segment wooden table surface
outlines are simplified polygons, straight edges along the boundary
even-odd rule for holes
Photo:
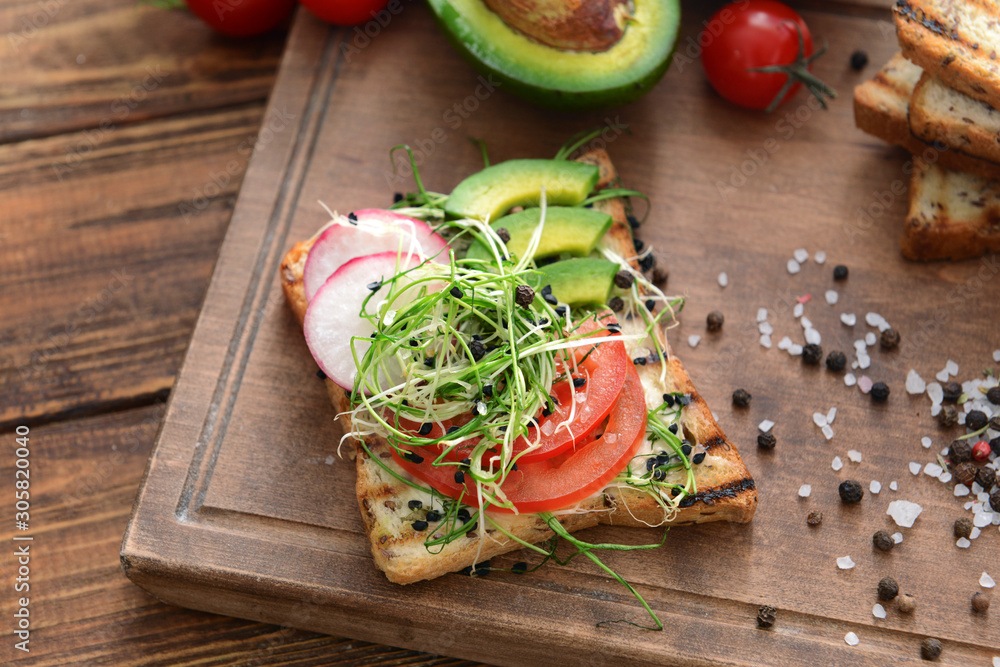
[[[181,364],[257,133],[272,120],[262,117],[285,41],[284,29],[264,38],[237,41],[219,37],[185,11],[166,12],[128,0],[25,1],[0,1],[0,337],[0,434],[5,446],[1,478],[13,481],[15,428],[28,425],[31,432],[31,653],[14,650],[10,620],[15,596],[10,587],[17,566],[12,549],[4,548],[0,663],[120,665],[143,664],[257,665],[459,665],[468,662],[187,610],[162,604],[125,579],[118,563],[122,534],[176,374]],[[5,516],[14,516],[13,494],[3,491]],[[5,521],[0,536],[9,546],[14,528]]]

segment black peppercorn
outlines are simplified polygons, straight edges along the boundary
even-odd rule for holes
[[[1000,488],[998,488],[993,490],[989,497],[990,507],[996,512],[1000,512]]]
[[[986,394],[987,400],[991,403],[995,405],[1000,405],[1000,385],[992,387],[988,390]]]
[[[873,534],[872,542],[875,547],[881,551],[886,552],[891,551],[896,544],[888,532],[884,530],[880,530]]]
[[[835,280],[843,280],[847,278],[849,273],[848,268],[844,265],[835,265],[833,272],[833,276]]]
[[[886,576],[878,582],[877,591],[879,600],[888,601],[895,599],[899,592],[898,584],[895,579],[890,576]]]
[[[916,600],[914,596],[910,594],[904,594],[899,596],[897,603],[900,612],[906,614],[910,614],[914,612],[917,606]]]
[[[954,440],[949,449],[948,456],[951,463],[955,465],[967,462],[971,460],[971,446],[966,440]],[[957,469],[955,473],[957,476]]]
[[[855,50],[850,57],[850,66],[853,71],[861,71],[868,63],[868,56],[866,52],[862,50]]]
[[[535,292],[529,285],[518,285],[515,291],[515,301],[519,306],[527,308],[531,305],[535,298]]]
[[[976,469],[975,482],[979,484],[986,492],[990,491],[996,483],[996,479],[997,473],[990,468],[983,466]]]
[[[938,419],[941,426],[946,428],[954,426],[958,420],[958,413],[956,408],[952,405],[945,405],[942,409],[938,416]]]
[[[956,481],[967,486],[971,485],[975,478],[976,472],[976,466],[970,462],[963,462],[956,465],[955,466],[953,461],[953,475]],[[961,455],[960,449],[958,455]]]
[[[766,605],[759,607],[757,615],[757,625],[761,628],[769,628],[774,625],[776,618],[776,611],[773,607]]]
[[[706,322],[708,331],[715,332],[721,330],[724,322],[724,315],[719,311],[713,311],[708,314]]]
[[[995,431],[1000,432],[1000,414],[994,416],[990,421],[990,428]]]
[[[802,356],[804,362],[811,365],[817,365],[822,361],[823,355],[823,351],[821,345],[812,344],[808,344],[803,347]]]
[[[634,277],[631,272],[623,269],[617,272],[614,277],[614,284],[621,289],[629,289],[634,283]]]
[[[509,231],[505,228],[501,227],[496,230],[497,235],[504,244],[509,243],[511,237]]]
[[[762,433],[758,435],[757,442],[759,448],[766,450],[773,450],[776,444],[776,437],[771,433]]]
[[[827,357],[825,362],[828,369],[832,371],[841,371],[846,368],[847,358],[843,352],[839,351],[832,351]]]
[[[992,439],[990,442],[991,451],[999,456],[1000,456],[1000,436]]]
[[[822,511],[814,510],[809,513],[807,517],[807,524],[810,526],[817,526],[821,524],[823,519]]]
[[[485,345],[480,340],[472,340],[469,344],[469,350],[474,361],[478,361],[485,355],[486,349]]]
[[[615,312],[621,312],[624,307],[624,302],[621,297],[615,296],[609,301],[608,306]]]
[[[954,403],[958,401],[963,392],[961,384],[954,382],[949,382],[942,386],[943,392],[943,397],[942,399],[944,403]]]
[[[960,518],[955,521],[953,528],[954,536],[958,538],[969,538],[973,528],[973,522],[967,518]]]
[[[880,345],[882,349],[889,350],[897,348],[900,342],[900,335],[898,331],[893,328],[888,328],[880,334]]]
[[[981,592],[977,592],[972,596],[971,605],[974,612],[981,613],[985,612],[989,609],[991,601],[989,597]]]
[[[969,429],[975,431],[982,429],[989,423],[989,419],[985,413],[979,410],[972,410],[966,414],[965,426]]]
[[[882,382],[876,382],[872,387],[870,393],[873,400],[877,402],[883,402],[887,400],[890,393],[890,389],[886,383]]]
[[[921,643],[921,657],[925,660],[935,660],[942,654],[942,644],[938,639],[928,638]]]
[[[745,408],[749,406],[752,398],[751,394],[744,389],[740,388],[733,392],[732,399],[733,404],[738,407]]]
[[[839,486],[838,490],[841,500],[847,504],[856,504],[864,497],[864,491],[860,483],[854,480],[844,480]]]

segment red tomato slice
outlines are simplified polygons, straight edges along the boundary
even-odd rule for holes
[[[520,513],[533,513],[562,509],[582,500],[600,490],[620,472],[639,449],[644,438],[646,425],[645,395],[641,381],[634,367],[629,363],[621,392],[610,413],[607,426],[602,437],[588,441],[566,456],[518,465],[518,470],[510,473],[501,488]],[[474,485],[467,478],[466,485],[471,487],[468,499],[475,499]],[[509,511],[502,508],[490,508],[499,511]]]
[[[540,446],[517,459],[519,464],[542,460],[561,454],[576,444],[582,443],[587,437],[609,414],[622,389],[627,370],[631,365],[624,344],[618,341],[576,348],[575,353],[577,359],[583,359],[574,375],[586,379],[586,383],[577,390],[570,379],[553,386],[553,395],[558,402],[550,416],[539,419],[539,429],[530,429],[528,438],[518,438],[514,444],[514,455],[527,449],[530,441],[539,438]],[[603,325],[588,319],[578,328],[577,333],[607,335]],[[613,319],[613,315],[605,314],[601,320]],[[584,400],[576,403],[576,396],[584,395]],[[570,421],[570,411],[574,406],[575,413]]]
[[[463,493],[468,496],[465,486],[455,481],[455,473],[459,470],[459,466],[436,466],[432,464],[440,452],[439,448],[433,446],[419,447],[415,453],[421,459],[418,463],[409,458],[402,457],[394,448],[390,447],[393,458],[404,470],[416,478],[431,486],[436,490],[454,499],[468,502],[468,498],[462,498]]]

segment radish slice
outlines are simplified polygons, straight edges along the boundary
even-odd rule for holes
[[[317,292],[308,306],[304,321],[304,333],[307,344],[318,365],[329,378],[347,390],[352,389],[357,370],[351,348],[352,337],[358,338],[353,345],[360,360],[371,345],[367,340],[376,329],[370,321],[359,316],[365,299],[374,291],[369,287],[374,283],[380,283],[400,272],[420,265],[423,261],[416,256],[389,251],[353,258],[336,270]],[[369,301],[366,310],[370,314],[374,314],[380,302],[389,295],[390,285],[381,287]],[[394,289],[397,293],[402,286],[398,280]]]
[[[356,221],[340,216],[321,235],[310,250],[304,269],[303,284],[307,301],[311,301],[330,276],[348,261],[361,256],[391,251],[417,254],[423,259],[430,257],[434,261],[447,264],[446,241],[424,222],[386,210],[365,209],[354,212]]]

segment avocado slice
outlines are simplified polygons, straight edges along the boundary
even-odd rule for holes
[[[568,160],[516,159],[490,166],[460,182],[450,195],[445,206],[445,214],[452,218],[469,218],[497,220],[514,206],[539,206],[541,198],[541,187],[545,187],[547,205],[574,205],[582,202],[593,189],[599,178],[598,166]]]
[[[564,253],[576,256],[585,256],[590,254],[598,242],[613,224],[611,216],[603,212],[581,207],[559,207],[554,206],[546,208],[545,225],[533,258],[542,258]],[[541,219],[541,208],[530,208],[523,211],[500,218],[490,225],[495,230],[506,229],[511,239],[506,244],[510,253],[518,258],[522,258]],[[477,240],[471,244],[466,256],[471,259],[490,260],[494,258],[485,244]]]
[[[613,29],[608,31],[608,12],[586,13],[586,2],[577,9],[583,13],[578,16],[559,16],[552,4],[576,7],[579,3],[531,3],[518,20],[506,12],[496,13],[482,0],[428,0],[439,25],[458,52],[500,89],[542,106],[560,109],[583,109],[616,106],[631,102],[649,91],[666,71],[676,46],[680,22],[680,0],[633,0],[631,16],[626,16],[629,5],[611,4]],[[589,22],[591,35],[584,38],[566,33],[562,26],[579,27],[581,22]],[[551,40],[539,34],[539,30],[548,30]]]
[[[620,268],[617,263],[597,258],[583,257],[557,261],[539,268],[538,286],[551,285],[553,295],[561,302],[574,306],[597,304],[602,305],[606,304],[614,282],[614,278]]]

